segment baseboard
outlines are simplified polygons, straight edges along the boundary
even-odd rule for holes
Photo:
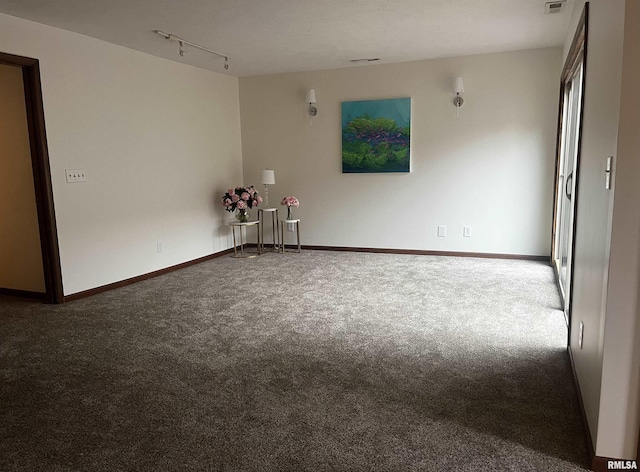
[[[302,245],[302,249],[311,250],[343,251],[352,252],[364,252],[375,253],[396,254],[419,255],[451,256],[456,257],[492,258],[501,259],[528,260],[545,262],[549,263],[551,257],[547,256],[531,255],[507,254],[484,253],[468,252],[436,251],[437,250],[417,250],[385,248],[350,247],[336,246],[328,246]]]
[[[591,470],[594,472],[605,472],[613,470],[638,470],[638,460],[634,460],[618,459],[595,456],[592,461]],[[612,467],[608,467],[610,462],[613,462]]]
[[[184,268],[223,256],[232,253],[233,253],[234,248],[225,250],[182,263],[155,271],[130,278],[98,287],[68,295],[64,297],[64,303],[91,296],[100,293],[122,287]]]
[[[0,295],[4,295],[8,296],[33,299],[40,300],[46,300],[46,293],[43,293],[23,290],[3,288],[0,288]]]
[[[589,427],[578,378],[576,372],[574,359],[570,345],[568,345],[567,350],[570,359],[571,371],[578,399],[579,408],[583,426],[587,450],[589,461],[592,465],[592,470],[594,470],[596,459],[592,438]],[[605,466],[606,468],[606,461]]]
[[[463,252],[428,250],[417,250],[405,249],[383,248],[353,247],[349,246],[331,246],[309,245],[301,245],[301,249],[308,250],[337,251],[352,252],[382,253],[387,254],[416,255],[443,256],[466,257],[500,259],[519,260],[526,260],[546,262],[550,264],[550,256],[489,253]],[[293,244],[285,244],[285,249],[293,249],[297,250],[297,245]],[[246,243],[245,247],[255,248],[257,243]]]
[[[423,250],[414,250],[383,248],[348,247],[338,246],[325,246],[303,245],[301,249],[310,250],[343,251],[396,254],[427,255],[465,257],[510,259],[540,261],[549,262],[549,256],[542,256],[486,253],[456,252]],[[65,296],[64,303],[69,302],[118,288],[161,275],[222,256],[233,252],[233,247],[226,250],[186,262],[127,279]],[[297,245],[286,245],[286,249],[297,249]],[[256,247],[256,244],[248,243],[244,247]]]
[[[587,419],[578,379],[576,373],[574,360],[570,344],[567,349],[571,363],[571,369],[575,387],[577,392],[578,400],[584,431],[586,442],[588,457],[589,455],[590,470],[594,472],[604,472],[612,470],[637,470],[639,458],[634,461],[626,459],[619,459],[596,456],[590,431],[588,425]],[[609,462],[614,461],[613,468],[609,468]]]
[[[604,458],[596,456],[592,456],[591,465],[591,471],[596,472],[603,472],[608,470],[606,457]]]

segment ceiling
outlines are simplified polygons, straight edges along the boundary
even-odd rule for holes
[[[379,63],[403,62],[436,58],[557,46],[564,42],[574,0],[566,0],[563,13],[545,14],[545,0],[0,0],[0,12],[79,33],[157,56],[236,76],[243,76],[349,67],[358,67],[349,60],[365,58],[380,58]],[[178,44],[154,34],[154,30],[162,30],[229,56],[230,70],[224,71],[224,59],[187,46],[185,57],[179,57]]]

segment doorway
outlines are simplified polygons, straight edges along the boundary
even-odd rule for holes
[[[576,222],[576,215],[580,154],[582,114],[585,80],[586,54],[586,43],[588,4],[586,4],[561,76],[560,113],[558,124],[558,142],[557,146],[555,206],[554,210],[552,259],[567,324],[571,323],[571,294],[573,259],[574,233]]]
[[[39,65],[39,60],[5,53],[0,53],[0,64],[18,67],[22,70],[30,151],[33,174],[39,236],[45,286],[45,302],[50,303],[63,303],[64,299],[55,214],[45,127]]]

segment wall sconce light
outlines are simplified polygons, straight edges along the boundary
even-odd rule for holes
[[[311,124],[311,117],[313,117],[317,115],[318,111],[316,105],[315,107],[316,101],[316,93],[315,89],[309,89],[306,94],[305,103],[309,104],[308,112],[310,116],[310,126]]]
[[[268,185],[275,185],[275,171],[271,169],[261,169],[261,180],[265,188],[265,207],[269,209],[268,190]]]
[[[464,92],[463,78],[459,77],[455,79],[454,86],[454,92],[456,95],[453,101],[454,105],[456,108],[456,119],[458,116],[458,112],[459,108],[463,105],[464,101],[463,97],[459,95]]]

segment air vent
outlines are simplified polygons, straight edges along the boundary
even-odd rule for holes
[[[556,1],[550,2],[545,3],[545,14],[555,14],[564,11],[565,4],[564,0],[560,1]]]
[[[379,61],[380,61],[380,58],[363,58],[359,59],[355,59],[349,61],[353,63],[374,62]]]

